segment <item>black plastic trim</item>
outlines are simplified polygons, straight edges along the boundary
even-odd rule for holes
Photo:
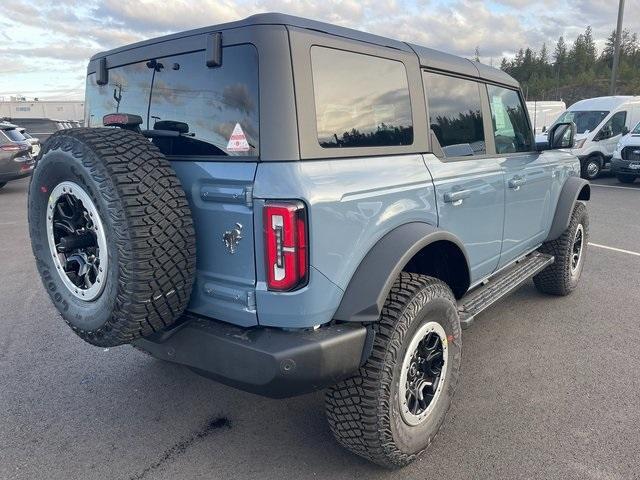
[[[104,57],[99,59],[96,71],[96,83],[99,85],[104,85],[108,84],[108,77],[109,79],[108,71],[106,63],[106,57]]]
[[[202,375],[243,390],[274,398],[285,398],[322,389],[354,374],[361,365],[364,353],[367,330],[364,326],[355,324],[331,324],[312,330],[288,330],[264,327],[243,328],[222,322],[188,315],[184,317],[175,328],[134,342],[136,346],[163,360],[185,365]]]
[[[367,254],[356,270],[348,285],[340,305],[334,315],[334,319],[352,322],[374,322],[378,320],[382,311],[382,307],[397,276],[415,255],[426,246],[438,241],[447,241],[455,244],[464,255],[467,266],[467,283],[465,292],[470,283],[467,253],[462,241],[451,233],[425,223],[413,222],[398,227],[380,239]]]
[[[586,201],[590,199],[590,186],[587,180],[577,177],[569,177],[565,182],[560,194],[557,204],[551,228],[546,240],[544,241],[553,241],[560,237],[564,231],[568,228],[575,203],[579,200]]]
[[[216,32],[211,34],[207,35],[206,40],[206,63],[207,67],[212,68],[218,67],[222,65],[222,32]]]

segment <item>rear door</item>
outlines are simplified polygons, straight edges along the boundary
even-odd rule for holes
[[[469,257],[472,284],[489,275],[496,269],[500,256],[502,240],[504,215],[504,175],[500,162],[487,151],[487,138],[491,140],[487,115],[486,97],[483,93],[484,85],[473,80],[455,77],[433,72],[425,71],[423,77],[426,93],[432,140],[434,154],[424,155],[425,163],[433,178],[435,189],[440,228],[452,232],[464,242]]]
[[[551,161],[551,156],[545,157],[535,150],[532,134],[526,109],[518,91],[500,86],[486,85],[491,112],[492,130],[497,157],[504,170],[505,194],[505,213],[503,243],[499,266],[503,266],[532,249],[544,240],[553,212],[555,201],[551,193],[554,171],[558,166]]]
[[[222,66],[208,68],[204,41],[195,43],[201,50],[142,60],[109,69],[109,85],[97,86],[94,73],[89,76],[87,87],[87,109],[90,126],[101,126],[103,114],[118,112],[140,115],[147,134],[171,162],[187,195],[194,220],[197,242],[197,271],[196,282],[188,309],[193,312],[246,326],[257,324],[255,305],[255,258],[252,190],[259,153],[258,53],[252,44],[231,45],[223,47]]]

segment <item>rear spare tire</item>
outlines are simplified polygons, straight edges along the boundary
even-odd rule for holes
[[[180,183],[168,161],[154,145],[141,135],[127,130],[103,128],[63,130],[51,136],[44,146],[30,185],[28,207],[31,242],[40,276],[55,306],[69,326],[85,341],[100,346],[116,346],[156,332],[175,322],[187,307],[195,276],[195,232],[188,202]]]

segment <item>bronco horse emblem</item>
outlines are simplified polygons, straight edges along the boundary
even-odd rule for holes
[[[236,254],[238,244],[242,238],[242,226],[240,223],[236,223],[236,228],[226,231],[223,235],[223,240],[226,247],[230,254]]]

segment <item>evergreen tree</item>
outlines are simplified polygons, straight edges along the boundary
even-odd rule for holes
[[[547,45],[543,44],[538,52],[531,48],[520,48],[512,59],[501,58],[500,69],[511,75],[520,82],[521,87],[528,99],[542,100],[546,99],[565,100],[568,106],[580,99],[607,95],[611,73],[613,53],[615,41],[615,30],[607,37],[603,51],[598,53],[591,27],[587,27],[569,46],[561,35],[558,39],[551,54]],[[618,90],[620,94],[633,95],[640,95],[640,46],[637,34],[627,29],[622,32]],[[480,47],[478,46],[475,53],[479,56]]]

